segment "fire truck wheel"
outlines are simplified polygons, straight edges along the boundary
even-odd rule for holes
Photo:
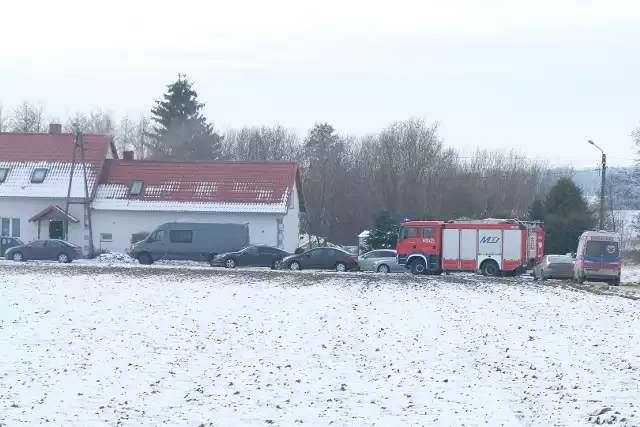
[[[499,275],[500,274],[500,270],[498,265],[495,261],[489,260],[490,261],[485,261],[481,266],[482,275],[490,277],[495,277]]]
[[[424,275],[426,271],[426,265],[423,260],[419,259],[417,259],[411,263],[411,273],[414,275]]]

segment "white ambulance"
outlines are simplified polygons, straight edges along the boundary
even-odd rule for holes
[[[605,282],[614,285],[620,285],[622,262],[619,249],[620,237],[617,233],[598,231],[586,231],[581,235],[579,239],[574,268],[573,279],[578,283],[583,283],[587,281]]]

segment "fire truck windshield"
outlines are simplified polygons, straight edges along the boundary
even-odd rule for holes
[[[420,227],[406,226],[402,226],[400,232],[400,240],[404,240],[410,238],[416,238],[420,237]]]

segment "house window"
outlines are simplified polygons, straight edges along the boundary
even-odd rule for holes
[[[190,230],[171,230],[169,234],[170,234],[170,242],[173,243],[192,243],[193,232]]]
[[[5,181],[8,174],[9,170],[8,168],[0,168],[0,183],[1,183]]]
[[[284,232],[283,219],[278,217],[277,222],[277,247],[279,248],[283,248]]]
[[[100,241],[103,242],[112,242],[112,233],[101,233],[100,236]]]
[[[31,178],[31,183],[42,183],[47,175],[48,169],[44,168],[35,168],[33,172]]]
[[[10,218],[1,218],[1,230],[0,235],[5,236],[10,236]]]
[[[13,218],[12,221],[12,237],[20,237],[20,219],[18,218]]]
[[[142,189],[143,185],[143,181],[133,181],[131,188],[130,194],[136,196],[141,194]]]

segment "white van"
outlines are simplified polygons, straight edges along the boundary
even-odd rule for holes
[[[620,236],[616,233],[600,231],[586,231],[580,236],[576,256],[576,261],[574,265],[573,279],[578,283],[584,283],[584,281],[590,281],[605,282],[614,285],[620,285],[622,262],[619,250]]]

